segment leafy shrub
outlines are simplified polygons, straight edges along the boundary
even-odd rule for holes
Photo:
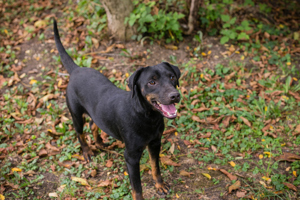
[[[182,31],[180,30],[180,26],[178,20],[185,16],[176,12],[170,12],[168,13],[164,10],[158,10],[157,14],[150,14],[154,8],[155,2],[151,1],[147,3],[141,3],[138,1],[133,1],[136,7],[131,14],[129,18],[126,18],[125,23],[127,23],[131,26],[137,24],[138,35],[134,35],[132,39],[141,40],[143,35],[147,33],[156,39],[161,39],[165,38],[167,43],[170,43],[171,41],[182,40]]]

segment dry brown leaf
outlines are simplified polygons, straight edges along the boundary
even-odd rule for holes
[[[202,102],[198,99],[196,99],[192,101],[191,104],[192,105],[194,106],[200,102]]]
[[[205,135],[197,136],[198,139],[203,138],[210,138],[211,136],[211,132],[207,132]]]
[[[286,182],[282,183],[290,189],[295,191],[296,193],[297,191],[297,187],[294,185],[290,183]]]
[[[4,75],[0,75],[0,89],[1,89],[3,85],[6,80],[7,79],[2,76]]]
[[[213,152],[217,152],[217,148],[213,145],[212,144],[211,148]]]
[[[44,146],[48,149],[54,151],[60,151],[60,149],[50,144],[50,142],[49,142]]]
[[[97,187],[106,187],[111,185],[112,184],[112,180],[108,179],[108,180],[103,181],[98,184]]]
[[[300,156],[296,155],[296,154],[284,152],[283,154],[277,157],[275,157],[275,160],[278,161],[284,161],[293,162],[297,160],[300,160]]]
[[[200,112],[209,110],[209,108],[202,107],[200,108],[195,108],[191,110],[194,112]]]
[[[241,116],[240,118],[242,119],[245,124],[251,128],[252,126],[250,122],[248,121],[249,120]]]
[[[44,149],[42,149],[40,150],[38,155],[41,157],[49,155],[48,154],[48,152]]]
[[[172,128],[163,132],[163,135],[168,134],[170,134],[176,132],[176,128]]]
[[[48,94],[38,100],[40,101],[38,102],[42,103],[48,101],[48,100],[57,98],[59,95],[59,93],[55,94]]]
[[[230,193],[234,190],[239,189],[241,185],[241,183],[238,179],[238,181],[236,181],[233,185],[229,186],[229,193]]]
[[[25,171],[24,175],[32,176],[37,173],[32,170],[30,170],[26,172]]]
[[[58,162],[59,165],[69,169],[75,164],[71,161],[64,161],[62,162]]]
[[[265,132],[270,129],[271,125],[272,124],[269,124],[265,126],[262,130],[263,133],[267,133]]]
[[[174,154],[175,147],[175,143],[173,143],[170,148],[169,151],[171,154]]]
[[[224,169],[220,169],[220,171],[226,175],[230,180],[237,180],[237,176],[231,174],[225,170]]]
[[[223,122],[223,128],[227,128],[229,125],[229,121],[230,123],[231,116],[227,116],[223,119],[222,124]]]
[[[296,100],[300,101],[300,95],[298,93],[290,91],[288,91],[289,94],[293,96]]]
[[[293,136],[296,136],[300,134],[300,124],[298,124],[295,129],[293,133]]]
[[[237,190],[236,195],[238,198],[242,198],[245,197],[246,193],[247,195],[247,191],[238,191]]]
[[[97,173],[96,169],[93,169],[91,172],[91,176],[94,177],[98,174]]]
[[[232,73],[226,76],[225,77],[226,82],[227,81],[234,77],[236,73],[237,72],[232,72]]]
[[[109,149],[109,150],[114,148],[116,146],[119,148],[125,148],[125,143],[122,142],[118,140],[118,141],[114,142],[109,146],[106,148]]]
[[[181,170],[180,173],[181,176],[185,176],[189,177],[193,174],[195,173],[189,172],[184,171],[186,170]]]
[[[113,159],[109,159],[108,161],[107,159],[107,162],[105,166],[109,168],[112,167],[113,163]]]
[[[181,164],[176,163],[173,161],[168,157],[166,156],[164,156],[160,158],[162,163],[162,164],[172,166],[181,166]]]
[[[192,120],[197,122],[204,123],[205,121],[206,120],[202,120],[197,116],[193,115],[192,118]]]

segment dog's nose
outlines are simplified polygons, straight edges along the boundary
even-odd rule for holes
[[[178,92],[170,92],[172,93],[168,93],[170,94],[168,95],[170,99],[170,100],[175,101],[179,101],[180,99],[180,93]]]

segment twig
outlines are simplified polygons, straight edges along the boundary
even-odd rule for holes
[[[65,73],[58,72],[58,75],[61,76],[69,76],[69,74]]]

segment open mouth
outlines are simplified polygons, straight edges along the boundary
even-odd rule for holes
[[[162,104],[157,101],[152,101],[152,103],[156,109],[160,111],[163,115],[164,116],[170,119],[172,119],[176,117],[177,115],[177,109],[175,108],[175,104],[171,104],[167,105]]]

